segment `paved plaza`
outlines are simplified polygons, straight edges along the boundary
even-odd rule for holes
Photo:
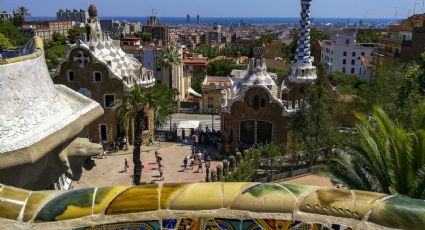
[[[205,181],[205,164],[203,164],[203,168],[204,172],[197,173],[197,166],[193,167],[186,171],[182,170],[183,160],[186,154],[191,154],[191,147],[186,145],[181,145],[177,143],[155,142],[155,146],[142,146],[142,151],[141,156],[144,167],[142,174],[142,182],[148,183],[153,182],[164,183],[202,182]],[[132,185],[132,181],[131,176],[133,173],[132,150],[130,149],[127,151],[121,151],[108,155],[106,159],[95,159],[96,166],[90,171],[84,170],[81,179],[72,183],[72,188],[100,187],[126,185]],[[157,148],[163,160],[162,162],[164,167],[164,181],[160,181],[154,154]],[[130,167],[127,172],[123,172],[125,159],[127,159]],[[211,167],[215,168],[220,162],[211,161]]]

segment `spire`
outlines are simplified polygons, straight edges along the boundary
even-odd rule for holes
[[[301,0],[301,14],[299,34],[295,56],[294,61],[291,65],[291,72],[288,78],[289,81],[295,83],[310,83],[315,81],[317,77],[316,71],[316,67],[313,66],[313,57],[311,57],[310,38],[310,5],[312,0]]]
[[[311,56],[310,39],[310,4],[312,0],[301,0],[301,17],[300,24],[299,35],[294,63],[305,64],[312,64]]]

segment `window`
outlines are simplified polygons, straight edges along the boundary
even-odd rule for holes
[[[346,63],[346,59],[343,59],[343,65],[347,64]]]
[[[344,73],[346,73],[346,68],[344,66],[342,69],[343,74]]]
[[[157,68],[156,71],[159,72],[161,71],[161,68]]]
[[[350,42],[350,40],[348,39],[346,39],[345,43],[348,45]]]
[[[347,56],[347,52],[345,50],[343,53],[343,56]]]
[[[355,65],[355,60],[353,60],[355,59],[351,60],[351,65]]]
[[[107,126],[104,124],[100,124],[99,127],[99,138],[101,142],[106,141],[108,140],[107,135]]]
[[[355,72],[355,68],[351,68],[351,74],[354,74]]]
[[[107,108],[111,108],[113,105],[115,99],[115,95],[104,95],[104,107]]]
[[[266,102],[264,98],[261,100],[261,107],[265,107]]]
[[[102,77],[101,72],[96,71],[95,73],[94,71],[93,78],[93,82],[98,84],[99,83],[103,82],[102,81]]]
[[[366,54],[363,52],[362,51],[361,56],[364,56]]]
[[[260,106],[260,100],[259,96],[255,96],[253,100],[253,106],[254,110],[258,110]]]
[[[352,52],[352,57],[355,57],[356,56],[356,52]]]
[[[68,70],[67,75],[68,81],[70,82],[74,82],[74,72],[72,70]]]
[[[239,131],[240,135],[239,140],[243,143],[248,145],[252,145],[258,143],[266,144],[267,143],[273,143],[273,124],[265,121],[249,120],[247,121],[241,121]]]
[[[208,97],[208,108],[213,108],[213,97]]]

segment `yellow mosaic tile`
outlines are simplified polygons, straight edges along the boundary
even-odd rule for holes
[[[139,212],[154,211],[159,209],[159,204],[157,183],[152,185],[146,185],[134,187],[127,190],[123,192],[114,199],[107,208],[105,213],[108,215],[113,215],[127,213],[134,213]]]

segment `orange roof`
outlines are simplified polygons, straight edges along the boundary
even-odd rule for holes
[[[183,60],[184,64],[187,65],[206,65],[208,64],[208,60],[206,59],[194,58],[196,59],[189,58],[187,58]]]
[[[409,19],[421,20],[425,20],[425,14],[415,14],[411,16],[410,15]]]

